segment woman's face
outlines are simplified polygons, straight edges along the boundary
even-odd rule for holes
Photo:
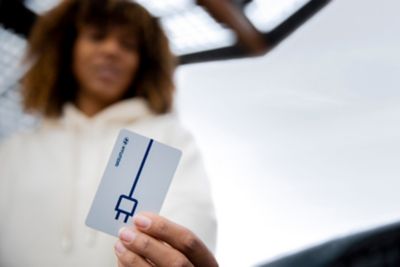
[[[131,35],[125,30],[116,27],[112,27],[108,29],[103,29],[91,26],[83,26],[79,31],[73,50],[73,73],[79,86],[78,97],[83,97],[100,102],[105,105],[109,105],[121,99],[126,93],[134,78],[139,66],[139,54],[137,41],[131,32]]]

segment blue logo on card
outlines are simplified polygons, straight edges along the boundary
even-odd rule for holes
[[[115,167],[118,167],[122,158],[125,148],[125,146],[129,143],[129,139],[128,137],[124,137],[123,142],[123,144],[119,152],[115,163]]]
[[[115,207],[116,215],[115,220],[118,220],[121,213],[125,215],[124,222],[125,223],[127,222],[128,218],[133,216],[139,201],[132,197],[136,186],[140,178],[140,176],[148,156],[153,143],[153,139],[151,139],[148,145],[140,166],[132,185],[129,195],[120,195],[120,196]]]

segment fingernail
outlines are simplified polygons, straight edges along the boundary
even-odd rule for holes
[[[136,215],[138,216],[134,217],[134,224],[138,227],[144,229],[148,229],[150,226],[152,221],[151,220],[151,219],[142,215]]]
[[[131,243],[136,237],[136,233],[135,233],[131,230],[127,228],[123,227],[124,228],[121,228],[119,232],[119,236],[121,240],[127,243]]]
[[[124,246],[121,242],[121,241],[118,240],[114,247],[117,254],[123,254],[126,250],[126,248]]]

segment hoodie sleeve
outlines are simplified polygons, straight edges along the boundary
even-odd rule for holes
[[[191,134],[178,125],[173,135],[173,142],[169,144],[182,150],[183,154],[172,182],[161,212],[162,215],[177,223],[186,227],[195,233],[207,246],[211,251],[215,252],[217,227],[210,185],[200,153]]]

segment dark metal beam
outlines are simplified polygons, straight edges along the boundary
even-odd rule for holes
[[[263,37],[268,44],[268,49],[266,53],[270,51],[286,38],[307,21],[315,14],[333,0],[311,0],[296,12],[270,32],[263,33]],[[253,56],[237,44],[233,46],[226,47],[205,51],[180,56],[180,64],[185,64],[205,62],[210,61],[231,59],[248,57]]]
[[[35,21],[36,21],[37,15],[29,9],[25,7],[22,1],[16,0],[0,0],[0,23],[4,28],[9,29],[20,35],[25,37],[29,36],[30,31]]]
[[[234,31],[238,39],[238,46],[242,46],[245,51],[250,55],[261,55],[265,53],[268,49],[268,45],[265,39],[263,38],[262,33],[260,33],[243,13],[243,12],[236,4],[229,0],[197,0],[197,3],[202,6],[218,21],[224,24]]]

